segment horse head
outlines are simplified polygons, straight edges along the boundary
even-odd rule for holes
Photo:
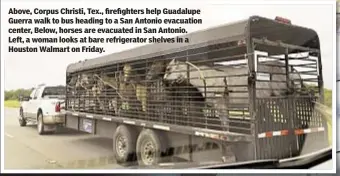
[[[166,65],[164,61],[156,61],[158,62],[154,62],[150,67],[147,73],[146,74],[146,79],[148,80],[152,80],[160,78],[164,76],[166,68]]]
[[[130,64],[125,64],[123,68],[124,78],[124,82],[126,82],[130,80],[131,80],[132,70],[132,68]]]
[[[68,82],[68,86],[72,86],[71,87],[75,86],[77,82],[77,78],[79,77],[76,76],[72,76],[72,77]]]
[[[169,82],[172,84],[177,83],[181,83],[185,80],[186,80],[187,75],[186,73],[187,69],[187,65],[183,62],[178,61],[175,59],[173,59],[167,66],[165,72],[165,74],[163,78],[164,80]]]
[[[75,83],[76,88],[81,87],[82,87],[82,75],[78,75],[76,79],[76,85]]]
[[[95,74],[94,76],[93,74],[93,80],[98,80],[96,81],[95,82],[95,83],[92,88],[92,90],[94,93],[99,95],[99,93],[100,95],[103,90],[104,92],[105,87],[105,83],[101,80],[106,76],[102,74],[100,74],[100,76]],[[101,79],[98,79],[99,78]]]

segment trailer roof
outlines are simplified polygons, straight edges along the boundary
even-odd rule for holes
[[[190,33],[185,35],[181,35],[180,37],[190,38],[190,43],[171,43],[149,44],[123,51],[111,54],[96,58],[69,64],[67,68],[67,73],[70,73],[85,70],[101,67],[108,65],[125,62],[143,59],[155,57],[186,50],[192,48],[202,47],[208,45],[215,44],[232,41],[242,40],[246,38],[246,27],[248,23],[251,19],[258,18],[265,20],[275,21],[273,20],[262,17],[256,16],[252,16],[247,19],[210,28]]]
[[[74,72],[103,66],[116,63],[149,58],[163,55],[183,50],[200,45],[210,44],[215,43],[219,43],[225,41],[237,40],[244,39],[245,27],[249,19],[240,21],[202,30],[180,36],[189,38],[190,43],[177,43],[169,44],[171,43],[149,44],[145,45],[131,49],[120,52],[115,53],[100,57],[79,62],[71,64],[67,67],[67,72]]]

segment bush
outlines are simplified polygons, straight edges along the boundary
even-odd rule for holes
[[[329,107],[332,107],[332,90],[326,89],[324,89],[324,104]]]

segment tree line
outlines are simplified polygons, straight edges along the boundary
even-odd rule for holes
[[[20,89],[5,91],[5,101],[10,100],[19,100],[19,96],[29,96],[33,88],[31,89]]]

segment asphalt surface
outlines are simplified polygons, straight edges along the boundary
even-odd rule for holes
[[[37,131],[36,125],[32,124],[29,124],[25,127],[20,127],[18,121],[18,109],[12,108],[5,108],[5,122],[4,147],[5,169],[78,169],[103,169],[122,168],[123,166],[115,164],[112,154],[112,140],[93,136],[94,135],[79,132],[63,128],[59,129],[57,133],[52,135],[46,135],[40,136]]]
[[[4,164],[6,169],[113,169],[134,168],[138,168],[137,163],[127,163],[124,165],[118,165],[114,159],[112,149],[112,140],[73,130],[64,128],[59,128],[55,134],[45,135],[39,135],[38,133],[36,124],[29,124],[24,127],[20,127],[18,122],[19,110],[14,108],[5,108],[5,119],[4,150],[5,152],[4,156],[5,160]],[[199,157],[203,159],[209,156],[215,158],[220,158],[220,150],[211,150],[200,152]],[[232,156],[226,160],[232,162],[235,158]],[[175,157],[173,160],[166,162],[178,162]]]
[[[113,158],[112,145],[112,139],[97,137],[90,134],[80,132],[64,128],[58,129],[57,133],[50,135],[39,135],[35,124],[29,124],[25,127],[20,127],[18,120],[19,110],[14,108],[5,108],[4,117],[5,122],[4,147],[5,169],[113,169],[126,168],[126,166],[118,165]],[[208,155],[214,155],[211,152],[207,152]],[[136,165],[130,162],[128,166]],[[206,157],[202,152],[202,158]],[[217,154],[215,158],[219,158]]]

